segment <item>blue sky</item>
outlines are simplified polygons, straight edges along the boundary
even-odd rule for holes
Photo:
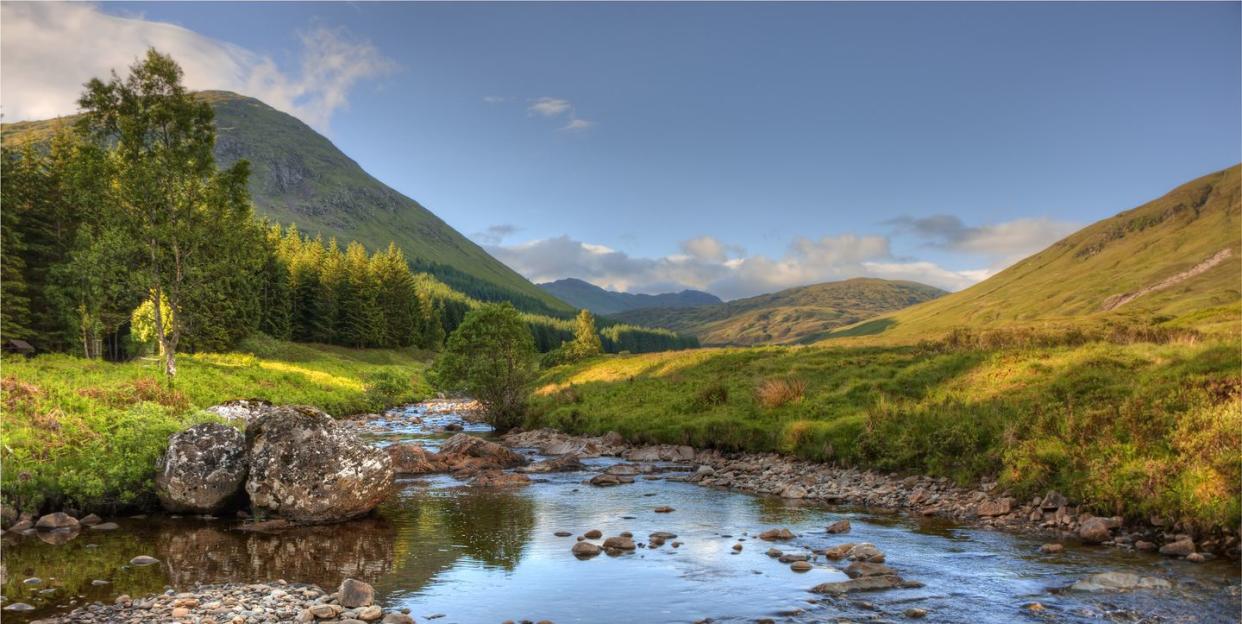
[[[1176,185],[1242,160],[1242,51],[1239,3],[654,4],[158,3],[33,7],[5,2],[1,79],[6,120],[71,111],[81,72],[116,65],[151,43],[184,55],[190,84],[246,91],[310,122],[376,177],[417,200],[532,279],[578,276],[615,289],[650,292],[683,287],[704,288],[732,298],[799,284],[860,275],[914,279],[959,289],[1087,224],[1156,197]]]

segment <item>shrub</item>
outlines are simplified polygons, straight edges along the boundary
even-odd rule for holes
[[[777,378],[764,380],[756,389],[755,395],[760,405],[765,408],[774,409],[803,399],[806,388],[805,381],[795,378]]]
[[[382,408],[397,403],[401,397],[411,390],[412,385],[409,379],[399,374],[389,371],[379,371],[368,374],[365,378],[364,386],[366,397],[369,403],[378,408]]]
[[[698,391],[692,404],[693,408],[699,410],[705,410],[715,406],[727,404],[728,398],[728,388],[722,381],[716,381],[703,387]]]
[[[530,390],[529,386],[536,373],[536,351],[533,336],[521,315],[510,303],[484,305],[469,312],[448,340],[445,350],[440,354],[430,372],[433,382],[443,390],[466,393],[479,401],[484,407],[489,424],[502,432],[519,425],[524,417]]]

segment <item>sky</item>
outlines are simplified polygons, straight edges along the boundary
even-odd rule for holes
[[[168,3],[30,4],[0,4],[0,107],[6,122],[71,114],[83,81],[126,67],[149,45],[171,54],[184,66],[189,87],[229,89],[261,99],[320,130],[372,175],[418,201],[534,282],[574,276],[613,290],[654,293],[695,287],[731,299],[817,282],[863,276],[916,280],[951,290],[967,287],[1090,223],[1155,198],[1183,182],[1242,161],[1242,13],[1238,2],[1198,3]]]

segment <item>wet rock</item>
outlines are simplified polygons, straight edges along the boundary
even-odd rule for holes
[[[677,537],[677,534],[671,532],[665,531],[656,531],[649,534],[649,539],[663,539],[661,540],[673,539]]]
[[[676,510],[669,506],[661,506],[657,507],[652,510],[656,513],[670,513]]]
[[[1057,543],[1048,543],[1042,545],[1039,549],[1040,552],[1046,554],[1056,554],[1064,551],[1064,545]]]
[[[791,484],[781,490],[780,495],[782,498],[793,499],[801,499],[807,497],[807,490],[802,486],[798,484]]]
[[[732,550],[735,552],[740,552],[744,549],[743,544],[739,543],[735,543],[734,545],[733,543]]]
[[[784,553],[780,550],[775,548],[770,548],[764,553],[768,556],[772,558],[778,558],[782,557]]]
[[[903,613],[907,618],[914,619],[920,619],[926,617],[927,611],[923,609],[919,608],[907,608]]]
[[[1106,519],[1092,516],[1083,521],[1078,528],[1078,536],[1084,542],[1090,544],[1096,544],[1108,541],[1111,537],[1110,524]]]
[[[827,533],[832,534],[840,534],[850,532],[851,526],[849,520],[842,519],[832,523],[826,529]]]
[[[809,562],[805,561],[795,561],[790,564],[790,569],[795,572],[806,572],[811,570],[813,566]]]
[[[800,561],[807,561],[810,557],[803,553],[786,553],[778,556],[778,560],[783,563],[790,563]]]
[[[643,472],[643,467],[636,464],[615,464],[604,469],[604,474],[622,476],[636,476]]]
[[[484,468],[513,468],[526,465],[529,461],[526,457],[502,445],[463,433],[459,433],[445,441],[441,447],[439,455],[448,462],[454,471],[462,470],[461,466],[481,466]]]
[[[1159,550],[1160,554],[1171,556],[1187,556],[1196,551],[1196,546],[1192,539],[1186,537],[1163,545]]]
[[[1167,580],[1154,577],[1142,577],[1136,574],[1119,572],[1108,572],[1088,576],[1074,583],[1070,588],[1071,590],[1092,592],[1103,591],[1116,591],[1140,589],[1165,589],[1172,586]]]
[[[1069,504],[1066,497],[1055,491],[1049,491],[1042,500],[1039,506],[1043,511],[1054,511]]]
[[[130,564],[136,566],[147,566],[159,563],[159,560],[153,557],[145,555],[141,555],[135,557],[130,560]]]
[[[758,535],[759,539],[767,541],[788,540],[796,537],[788,528],[775,528],[764,531]]]
[[[829,560],[840,560],[846,558],[856,544],[852,543],[845,543],[825,549],[823,553]]]
[[[585,532],[583,536],[588,539],[598,539],[602,537],[602,532],[597,529],[592,529]]]
[[[448,465],[435,453],[429,452],[419,444],[411,443],[400,443],[387,446],[383,449],[390,459],[395,474],[426,474],[444,472],[448,471]]]
[[[621,476],[606,473],[593,476],[588,482],[592,486],[603,487],[614,486],[624,484],[632,484],[634,481],[633,477]]]
[[[326,413],[311,407],[279,407],[270,410],[251,423],[246,432],[250,461],[246,490],[254,508],[266,510],[296,523],[311,524],[337,522],[364,516],[386,498],[393,485],[394,471],[387,453],[361,441],[348,429],[339,425]]]
[[[1153,542],[1142,540],[1137,540],[1134,544],[1136,550],[1148,552],[1156,550],[1156,546]]]
[[[206,408],[206,411],[227,420],[238,421],[247,425],[258,418],[272,408],[272,403],[259,399],[239,399]]]
[[[896,576],[896,571],[881,563],[871,563],[863,561],[854,561],[844,570],[845,574],[851,578],[857,578],[877,576]]]
[[[876,563],[883,563],[886,555],[872,544],[868,543],[860,543],[852,546],[846,554],[847,558],[853,561],[858,561]]]
[[[590,542],[584,541],[576,542],[570,551],[579,558],[586,558],[595,556],[601,553],[603,549],[599,546]]]
[[[217,423],[202,423],[169,436],[169,447],[157,462],[155,481],[156,493],[163,507],[170,512],[202,514],[217,513],[237,503],[243,490],[248,468],[245,436],[236,428]]]
[[[88,527],[96,525],[102,523],[102,519],[97,515],[92,513],[84,517],[79,520],[80,525]]]
[[[77,530],[80,525],[77,519],[63,512],[55,512],[40,517],[34,527],[38,530],[43,531],[50,531],[60,529]]]
[[[382,617],[383,613],[381,607],[374,605],[370,605],[358,610],[356,615],[357,619],[366,622],[378,620]]]
[[[98,524],[89,526],[89,529],[94,530],[115,530],[119,528],[119,525],[113,522],[106,522]]]
[[[570,454],[565,454],[558,457],[542,461],[520,468],[519,471],[529,473],[546,473],[579,471],[584,469],[580,456],[575,453]]]
[[[628,551],[636,549],[636,547],[631,537],[622,536],[608,537],[603,544],[603,548],[607,549]]]
[[[381,624],[415,624],[415,620],[407,614],[399,613],[387,613],[381,621]]]
[[[903,579],[897,576],[891,575],[889,576],[880,576],[862,577],[845,581],[823,583],[812,588],[811,592],[826,594],[838,595],[857,592],[874,591],[894,588],[903,586]]]
[[[22,612],[27,612],[32,611],[36,608],[26,603],[20,602],[14,602],[3,607],[4,611],[21,613]]]
[[[348,608],[366,607],[372,604],[374,600],[374,589],[370,584],[351,578],[347,578],[341,584],[338,590],[338,601],[341,606]]]
[[[558,531],[553,534],[558,537],[568,537],[572,535],[572,533],[567,531]]]
[[[503,488],[506,487],[519,487],[528,485],[532,482],[525,474],[505,472],[498,470],[488,470],[478,474],[471,480],[470,485],[481,487]]]

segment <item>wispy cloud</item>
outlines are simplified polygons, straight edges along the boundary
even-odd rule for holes
[[[487,95],[488,96],[483,96],[482,101],[488,104],[499,104],[504,103],[510,100],[510,98],[505,96]]]
[[[0,7],[0,74],[4,85],[1,104],[6,121],[46,118],[74,113],[84,81],[124,70],[151,47],[172,55],[184,69],[184,83],[193,90],[224,89],[256,97],[324,132],[328,131],[332,114],[348,106],[348,94],[361,81],[389,74],[397,66],[367,40],[354,37],[344,29],[315,25],[299,34],[298,64],[293,71],[281,67],[269,56],[205,36],[173,24],[108,14],[93,4],[56,3],[3,3]]]
[[[568,100],[550,97],[542,97],[532,101],[527,110],[533,115],[539,115],[545,117],[555,117],[572,110],[572,105]]]
[[[572,118],[563,126],[559,129],[563,131],[573,132],[584,131],[594,126],[596,122],[578,118]]]
[[[488,227],[483,231],[472,234],[473,239],[485,245],[498,245],[506,238],[517,232],[520,228],[511,224],[497,224]]]
[[[1080,228],[1080,224],[1044,218],[1022,218],[1006,222],[976,226],[968,226],[959,218],[952,215],[939,214],[925,217],[902,216],[885,222],[900,232],[906,232],[923,239],[933,246],[953,251],[980,255],[990,258],[997,270],[1045,248]]]

